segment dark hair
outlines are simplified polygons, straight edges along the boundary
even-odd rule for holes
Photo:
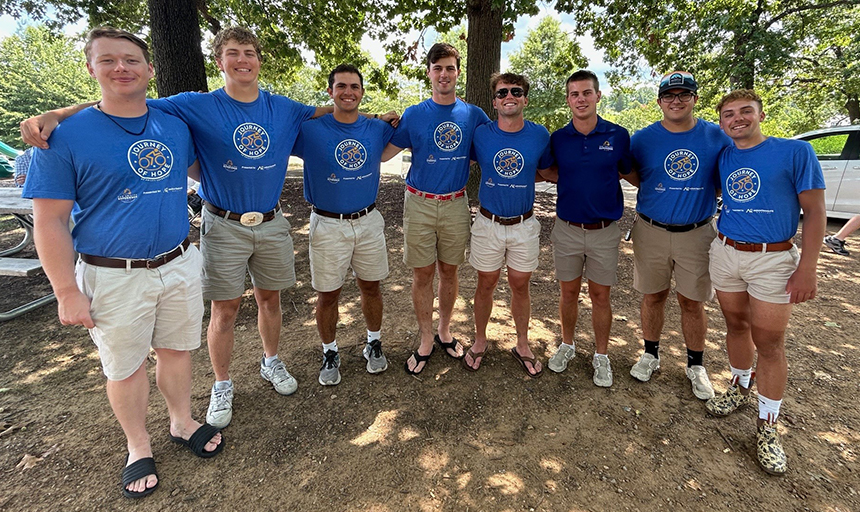
[[[502,83],[506,83],[514,85],[518,85],[522,87],[524,91],[524,96],[528,96],[530,85],[528,81],[524,75],[522,75],[511,73],[496,73],[491,76],[491,90],[494,94],[497,84]]]
[[[262,59],[262,54],[259,40],[255,34],[249,29],[242,27],[230,27],[220,30],[216,35],[212,44],[212,50],[215,58],[219,60],[222,56],[223,47],[231,40],[241,44],[249,44],[253,46],[257,54],[258,59]]]
[[[432,64],[443,58],[450,57],[455,57],[457,69],[460,70],[461,57],[457,49],[453,46],[447,43],[435,43],[429,50],[427,54],[427,69],[429,70]]]
[[[568,78],[565,85],[567,92],[568,86],[571,82],[575,82],[587,80],[591,80],[594,86],[595,92],[599,92],[599,82],[598,78],[595,73],[591,71],[582,69],[575,72]]]
[[[328,77],[328,89],[333,87],[335,75],[338,73],[350,73],[358,75],[361,86],[363,90],[363,77],[361,73],[357,67],[351,64],[340,64],[331,71]]]
[[[739,89],[730,92],[724,96],[716,106],[716,111],[720,116],[723,106],[727,103],[738,100],[750,100],[757,103],[760,111],[763,111],[763,103],[761,97],[754,91],[750,89]]]
[[[87,39],[84,49],[84,52],[88,62],[90,59],[90,54],[94,40],[101,38],[124,39],[138,46],[142,51],[146,64],[150,63],[150,55],[147,43],[135,35],[123,30],[108,26],[103,26],[92,29],[88,34]]]

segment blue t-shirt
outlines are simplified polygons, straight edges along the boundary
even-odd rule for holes
[[[549,145],[550,135],[546,128],[526,120],[524,126],[519,132],[506,132],[500,129],[497,123],[488,123],[480,126],[475,130],[471,158],[479,163],[481,170],[481,180],[479,192],[479,198],[481,205],[495,215],[502,217],[512,217],[522,215],[533,208],[535,196],[535,177],[537,169],[543,169],[552,165],[552,157]]]
[[[75,200],[72,215],[75,224],[72,233],[75,250],[81,253],[105,257],[135,259],[152,258],[176,247],[187,237],[189,229],[186,199],[187,169],[196,159],[189,129],[180,119],[150,108],[148,122],[144,116],[137,118],[112,118],[130,132],[147,128],[139,137],[126,133],[104,114],[91,107],[62,122],[51,135],[48,150],[35,149],[22,197]]]
[[[558,167],[557,200],[556,215],[563,220],[580,223],[594,223],[604,220],[619,220],[623,213],[623,196],[618,174],[628,174],[631,169],[630,136],[625,128],[598,117],[598,121],[594,130],[586,135],[579,133],[571,122],[551,135],[551,145],[554,161]]]
[[[252,211],[265,212],[275,208],[283,188],[290,153],[302,123],[314,115],[316,109],[260,89],[257,100],[248,103],[234,100],[222,88],[211,93],[182,93],[165,99],[149,100],[147,104],[181,118],[190,128],[201,164],[201,186],[198,192],[203,199],[222,209],[240,213]]]
[[[718,222],[719,231],[733,240],[756,243],[774,243],[791,239],[796,233],[799,221],[800,207],[798,195],[805,190],[825,188],[823,172],[811,145],[805,141],[771,137],[756,146],[746,149],[739,149],[733,145],[727,148],[719,157],[719,171],[722,185],[723,207]]]
[[[458,99],[452,105],[439,105],[430,98],[406,109],[390,142],[399,148],[412,148],[412,162],[405,182],[410,186],[422,191],[437,194],[446,194],[463,189],[468,179],[470,150],[475,127],[491,121],[479,107],[464,102]]]
[[[348,124],[337,121],[331,113],[320,118],[304,122],[292,153],[304,159],[304,194],[307,201],[320,209],[339,214],[354,213],[367,207],[376,200],[380,178],[380,169],[382,152],[394,133],[394,129],[384,121],[359,117],[355,123]]]
[[[634,134],[631,139],[631,151],[640,176],[640,184],[637,199],[637,211],[656,221],[666,224],[684,225],[697,223],[713,215],[716,210],[716,191],[719,187],[718,158],[722,150],[732,144],[731,139],[715,124],[698,119],[695,128],[679,133],[669,131],[658,121]]]

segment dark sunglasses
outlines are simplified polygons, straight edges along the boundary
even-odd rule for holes
[[[494,94],[495,98],[501,99],[506,98],[509,92],[514,97],[519,98],[524,95],[524,89],[519,87],[514,87],[509,90],[508,88],[502,88],[498,90]]]

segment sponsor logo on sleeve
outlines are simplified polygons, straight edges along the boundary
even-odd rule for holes
[[[173,155],[169,148],[164,144],[155,140],[142,140],[136,142],[129,147],[128,154],[128,161],[134,173],[144,180],[149,181],[158,181],[168,177],[173,165]]]

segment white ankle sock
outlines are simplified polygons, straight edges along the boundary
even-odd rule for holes
[[[759,393],[758,397],[759,409],[759,418],[764,420],[769,423],[776,423],[779,413],[782,401],[783,400],[775,400],[765,397]]]
[[[381,340],[381,330],[377,331],[373,331],[367,330],[367,343],[369,343],[375,340]]]
[[[264,357],[264,364],[266,367],[270,367],[278,358],[278,354],[276,354],[270,357]]]
[[[326,352],[330,350],[336,352],[338,352],[338,348],[336,339],[329,343],[328,344],[324,343],[322,344],[323,348],[323,351]]]
[[[214,386],[215,389],[220,390],[228,389],[233,387],[232,381],[233,380],[229,379],[225,381],[215,381]]]
[[[732,377],[738,377],[738,383],[741,387],[746,388],[750,388],[750,382],[752,373],[752,369],[738,369],[730,366],[731,372]]]

